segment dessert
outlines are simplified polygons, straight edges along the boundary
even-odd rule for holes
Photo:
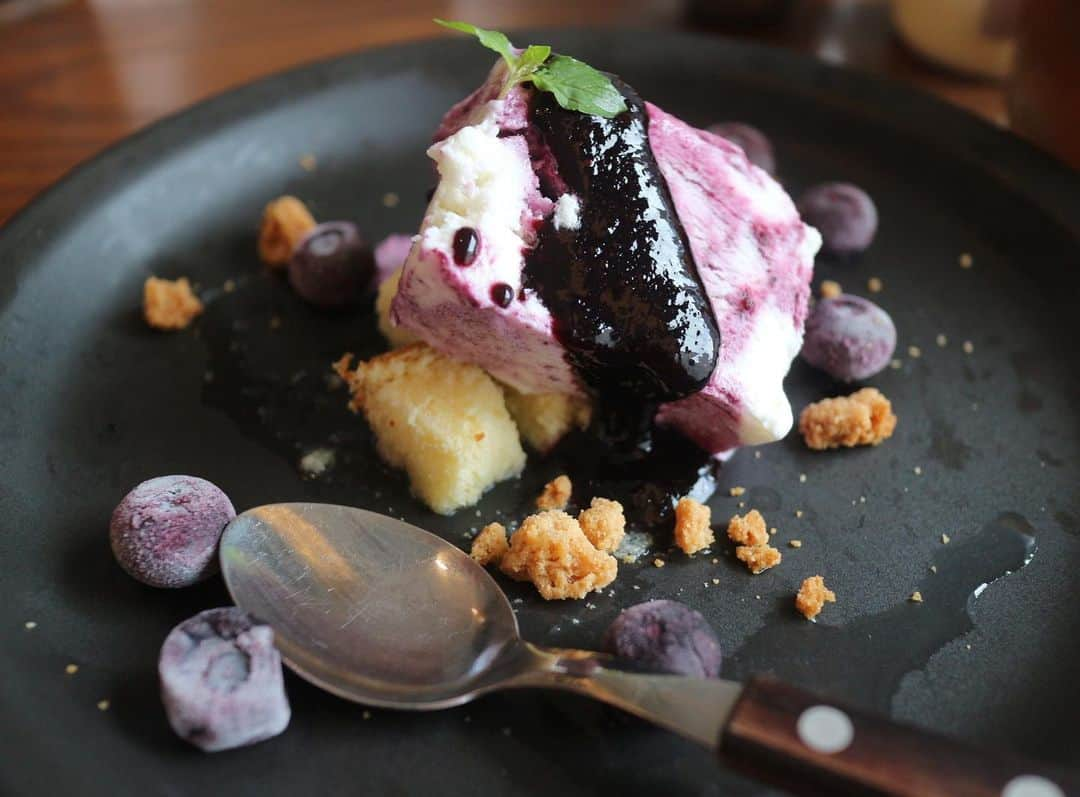
[[[721,665],[721,647],[715,632],[700,613],[683,604],[669,600],[652,600],[625,609],[617,616],[605,634],[604,648],[615,656],[654,671],[700,678],[714,678],[719,676]]]
[[[888,399],[875,388],[864,388],[846,397],[827,398],[809,405],[800,414],[799,429],[807,446],[816,450],[863,445],[878,445],[893,434],[897,421]]]
[[[217,486],[201,478],[181,475],[173,475],[150,479],[139,484],[124,497],[112,514],[109,529],[111,547],[118,562],[131,576],[150,586],[169,588],[189,586],[214,573],[217,568],[217,546],[224,528],[236,515],[232,502]]]
[[[487,566],[493,564],[498,564],[509,549],[506,530],[502,524],[494,522],[484,527],[472,542],[470,556],[482,566]]]
[[[817,302],[806,321],[806,332],[801,354],[805,361],[839,380],[847,382],[866,379],[878,373],[888,366],[896,347],[896,329],[888,313],[870,301],[854,295],[840,295]]]
[[[274,631],[234,606],[204,611],[176,626],[165,640],[161,650],[158,668],[163,701],[170,725],[179,736],[206,752],[214,752],[252,744],[280,734],[288,725],[291,713],[284,687],[280,655],[274,646]]]
[[[619,502],[595,496],[587,509],[581,511],[578,516],[578,522],[585,535],[598,550],[612,552],[618,548],[625,536],[625,519],[622,506]]]
[[[807,222],[817,228],[821,235],[825,249],[839,255],[858,253],[869,247],[877,231],[878,217],[876,206],[868,194],[860,188],[849,183],[824,183],[808,189],[798,200],[798,209]]]
[[[372,252],[365,244],[356,226],[349,222],[338,221],[320,224],[310,230],[297,244],[288,261],[288,276],[290,284],[296,293],[311,304],[328,309],[345,307],[357,303],[366,293],[376,271]]]
[[[566,109],[555,94],[513,80],[519,69],[505,58],[493,68],[485,84],[445,114],[429,152],[441,175],[389,310],[392,320],[450,357],[479,365],[521,394],[554,393],[595,399],[594,423],[611,436],[636,444],[653,421],[676,428],[711,454],[780,438],[789,430],[793,416],[780,384],[800,343],[818,234],[802,223],[785,191],[726,139],[691,127],[640,98],[629,86],[614,78],[609,81],[625,110],[606,116]],[[554,55],[542,68],[572,59]]]
[[[740,545],[751,546],[759,546],[768,544],[769,537],[764,519],[758,510],[754,509],[743,516],[736,515],[731,518],[728,525],[727,532],[729,539]]]
[[[480,367],[452,359],[423,344],[413,344],[360,363],[352,371],[348,354],[334,366],[351,391],[353,410],[362,412],[375,434],[379,454],[388,464],[406,470],[414,493],[437,513],[450,514],[461,507],[474,504],[491,485],[521,473],[526,457],[498,386]]]
[[[776,174],[776,163],[772,145],[768,138],[757,128],[743,122],[722,122],[708,126],[708,131],[722,137],[735,144],[743,151],[749,161],[759,168],[771,175]]]
[[[420,338],[408,330],[393,323],[390,317],[390,305],[397,292],[402,270],[400,266],[378,284],[375,305],[378,329],[392,349],[420,342]]]
[[[835,602],[836,597],[834,592],[825,587],[823,576],[817,575],[804,579],[798,591],[795,601],[795,608],[808,620],[813,621],[822,610],[826,602]]]
[[[546,484],[541,494],[536,501],[536,507],[541,510],[558,509],[565,509],[572,494],[572,482],[564,473]]]
[[[526,518],[511,537],[509,550],[499,561],[501,571],[515,580],[532,582],[545,600],[554,600],[572,598],[582,598],[591,592],[602,589],[612,582],[617,574],[617,561],[613,556],[594,547],[574,518],[559,510],[548,510]]]
[[[736,558],[745,564],[752,574],[757,575],[781,563],[782,555],[779,550],[766,544],[767,545],[745,545],[737,546],[735,550]]]
[[[159,330],[179,330],[185,328],[199,315],[203,312],[203,304],[193,292],[187,278],[181,278],[174,281],[151,276],[145,281],[143,293],[143,316],[148,325]]]
[[[675,516],[674,539],[676,544],[684,553],[691,555],[711,545],[714,541],[714,535],[710,525],[711,517],[711,508],[689,497],[682,497],[675,507]]]
[[[282,196],[268,204],[264,210],[258,237],[258,253],[263,262],[273,267],[283,267],[287,265],[294,250],[306,234],[316,226],[316,222],[304,204],[297,198],[290,196]]]
[[[506,403],[524,441],[539,453],[546,454],[574,428],[583,429],[587,428],[591,419],[591,405],[586,399],[566,394],[549,393],[539,394],[524,394],[504,385]]]

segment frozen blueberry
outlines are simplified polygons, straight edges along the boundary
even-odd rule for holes
[[[802,356],[809,364],[826,372],[838,380],[849,381],[865,379],[881,371],[889,364],[896,346],[896,329],[888,313],[871,301],[857,296],[842,294],[836,297],[820,300],[807,318]]]
[[[750,125],[739,122],[722,122],[711,125],[707,130],[737,145],[741,148],[749,161],[769,174],[775,174],[776,166],[774,151],[770,141],[761,131]]]
[[[804,221],[818,229],[822,236],[824,247],[837,254],[848,254],[864,251],[871,243],[877,230],[878,216],[875,204],[866,192],[854,185],[846,183],[825,183],[810,188],[798,199],[797,206]]]
[[[319,307],[330,308],[344,307],[356,303],[371,286],[375,271],[374,255],[362,239],[355,224],[347,222],[328,222],[316,226],[298,244],[289,261],[288,276],[293,289],[305,300]]]
[[[374,287],[377,287],[403,265],[408,255],[412,245],[412,236],[401,234],[391,234],[378,243],[374,249],[375,279]]]
[[[116,559],[129,574],[143,583],[157,587],[181,587],[190,585],[213,573],[217,564],[215,556],[219,540],[225,525],[235,517],[235,510],[229,499],[217,486],[201,478],[182,475],[170,475],[144,481],[128,493],[113,512],[110,524],[110,542]]]
[[[206,752],[213,752],[256,743],[281,733],[289,723],[291,712],[284,688],[280,655],[274,646],[274,636],[271,627],[257,622],[236,606],[206,610],[172,629],[162,646],[158,667],[163,701],[170,725],[179,736]]]
[[[721,648],[716,634],[701,614],[683,604],[669,600],[653,600],[624,609],[614,620],[605,635],[605,648],[614,655],[656,671],[695,677],[717,677],[720,671],[721,659]]]

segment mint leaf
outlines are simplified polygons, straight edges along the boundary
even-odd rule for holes
[[[527,68],[529,73],[534,71],[548,59],[551,54],[551,47],[546,45],[531,45],[518,56],[518,70],[521,71]]]
[[[502,32],[480,28],[469,23],[458,21],[448,21],[436,18],[435,22],[444,27],[475,36],[483,46],[500,54],[511,68],[515,67],[517,59],[509,40]]]
[[[624,98],[607,76],[590,66],[569,56],[555,55],[531,75],[530,79],[538,89],[552,93],[564,109],[611,118],[627,110]]]

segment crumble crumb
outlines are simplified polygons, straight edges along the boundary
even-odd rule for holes
[[[770,527],[769,530],[769,535],[773,535],[777,534],[778,530],[776,527]]]
[[[75,675],[78,671],[78,665],[72,663],[65,666],[65,673],[68,675]]]
[[[973,256],[969,253],[965,252],[960,255],[958,259],[959,266],[964,269],[970,269],[973,265]]]
[[[741,545],[752,546],[767,545],[768,537],[765,520],[759,511],[755,509],[743,516],[735,515],[730,519],[727,529],[728,538]]]
[[[799,509],[794,512],[796,518],[802,518],[804,514],[803,510]]]
[[[33,630],[37,627],[37,623],[34,621],[26,621],[24,624],[24,628],[27,630]]]
[[[625,536],[625,518],[622,506],[619,502],[594,496],[589,507],[578,514],[578,522],[587,538],[598,550],[611,552],[617,549]]]
[[[505,527],[501,523],[493,522],[484,527],[473,541],[470,552],[470,556],[481,565],[498,564],[509,548]]]
[[[921,350],[918,346],[912,345],[908,347],[908,353],[911,358],[916,359],[921,358]]]
[[[972,354],[974,351],[974,346],[972,342],[966,339],[962,344],[962,350],[967,354]]]
[[[296,246],[305,235],[316,226],[316,222],[304,204],[297,198],[286,195],[272,201],[265,207],[260,227],[258,242],[258,254],[266,265],[281,267],[287,264]]]
[[[782,556],[779,550],[769,545],[761,545],[753,546],[741,545],[736,548],[735,554],[738,560],[745,563],[752,574],[756,575],[779,564],[782,560]]]
[[[500,562],[501,571],[515,580],[529,580],[535,585],[543,598],[547,600],[584,597],[592,591],[601,590],[612,582],[617,574],[617,560],[610,554],[597,550],[588,539],[575,519],[560,510],[548,510],[526,518],[510,539],[509,549]]]
[[[711,516],[711,508],[689,497],[682,497],[675,508],[675,519],[674,538],[677,545],[684,553],[691,555],[707,547],[713,543],[715,538],[710,526]]]
[[[928,568],[932,574],[937,574],[938,570],[936,565],[932,565]]]
[[[193,292],[187,278],[181,278],[174,281],[150,276],[144,283],[143,298],[143,308],[144,318],[148,325],[156,329],[165,330],[180,330],[188,326],[194,318],[203,312],[203,305]]]
[[[110,701],[107,699],[102,699],[96,704],[98,709],[101,711],[107,711],[110,707]]]
[[[309,479],[314,479],[320,476],[334,465],[336,457],[335,450],[328,448],[323,447],[314,449],[303,456],[299,462],[299,468],[303,477]]]
[[[936,346],[943,348],[947,346],[948,342],[947,336],[943,333],[939,333],[936,337]]]
[[[807,475],[804,473],[800,473],[799,478],[799,482],[802,483],[806,483],[807,479]]]
[[[719,585],[721,582],[719,578],[713,578],[711,582],[715,585]]]
[[[657,568],[661,568],[665,566],[665,561],[658,557],[653,559],[653,565]]]
[[[393,192],[387,192],[382,198],[382,204],[388,208],[395,208],[399,203],[400,199],[397,193]]]
[[[739,497],[745,494],[745,488],[741,486],[732,486],[729,492],[731,497]]]
[[[802,541],[797,539],[793,539],[788,542],[789,547],[794,548],[802,548]]]
[[[916,590],[909,596],[909,601],[917,603],[923,603],[923,597],[920,591]]]
[[[890,362],[890,368],[894,370],[900,370],[903,365],[902,361],[898,359],[892,359]]]
[[[563,474],[546,484],[541,494],[536,500],[535,505],[540,510],[565,509],[572,493],[572,483],[568,476]]]
[[[868,281],[868,290],[872,293],[880,293],[883,289],[883,283],[881,279],[876,277],[871,277]]]
[[[835,298],[843,294],[842,287],[838,282],[831,280],[824,280],[820,285],[820,294],[822,298]]]
[[[824,399],[809,405],[802,411],[799,421],[799,429],[808,448],[822,450],[843,446],[850,447],[858,445],[876,445],[892,435],[897,422],[888,399],[875,388],[864,388],[849,396]]]
[[[942,544],[949,544],[951,539],[948,534],[942,533],[941,538],[941,540]]]
[[[821,611],[826,602],[835,602],[836,598],[835,593],[826,587],[822,576],[817,575],[804,579],[798,591],[795,601],[795,607],[806,619],[812,621]]]
[[[226,279],[222,286],[223,291],[226,293],[233,293],[236,289],[237,286],[235,280],[231,279]]]
[[[304,171],[309,172],[313,172],[317,167],[317,160],[314,154],[309,153],[302,156],[299,160],[299,164]]]
[[[914,466],[913,469],[913,473],[918,476],[922,476],[922,468],[919,466]]]
[[[364,710],[361,715],[362,719],[365,720],[370,720],[372,716],[372,714],[370,710]]]

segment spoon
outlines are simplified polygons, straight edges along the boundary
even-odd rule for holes
[[[982,754],[947,739],[838,706],[771,679],[755,678],[745,685],[730,681],[633,672],[603,653],[545,648],[522,641],[511,605],[493,578],[467,555],[443,539],[404,522],[361,509],[324,504],[292,503],[260,506],[237,516],[225,529],[219,552],[226,586],[237,605],[274,628],[277,645],[287,665],[305,679],[342,698],[367,705],[410,710],[434,710],[459,705],[495,690],[528,687],[566,690],[609,703],[713,750],[730,766],[801,794],[851,795],[1057,797],[1074,793],[1060,776],[1035,775],[1033,766],[1000,754]]]

